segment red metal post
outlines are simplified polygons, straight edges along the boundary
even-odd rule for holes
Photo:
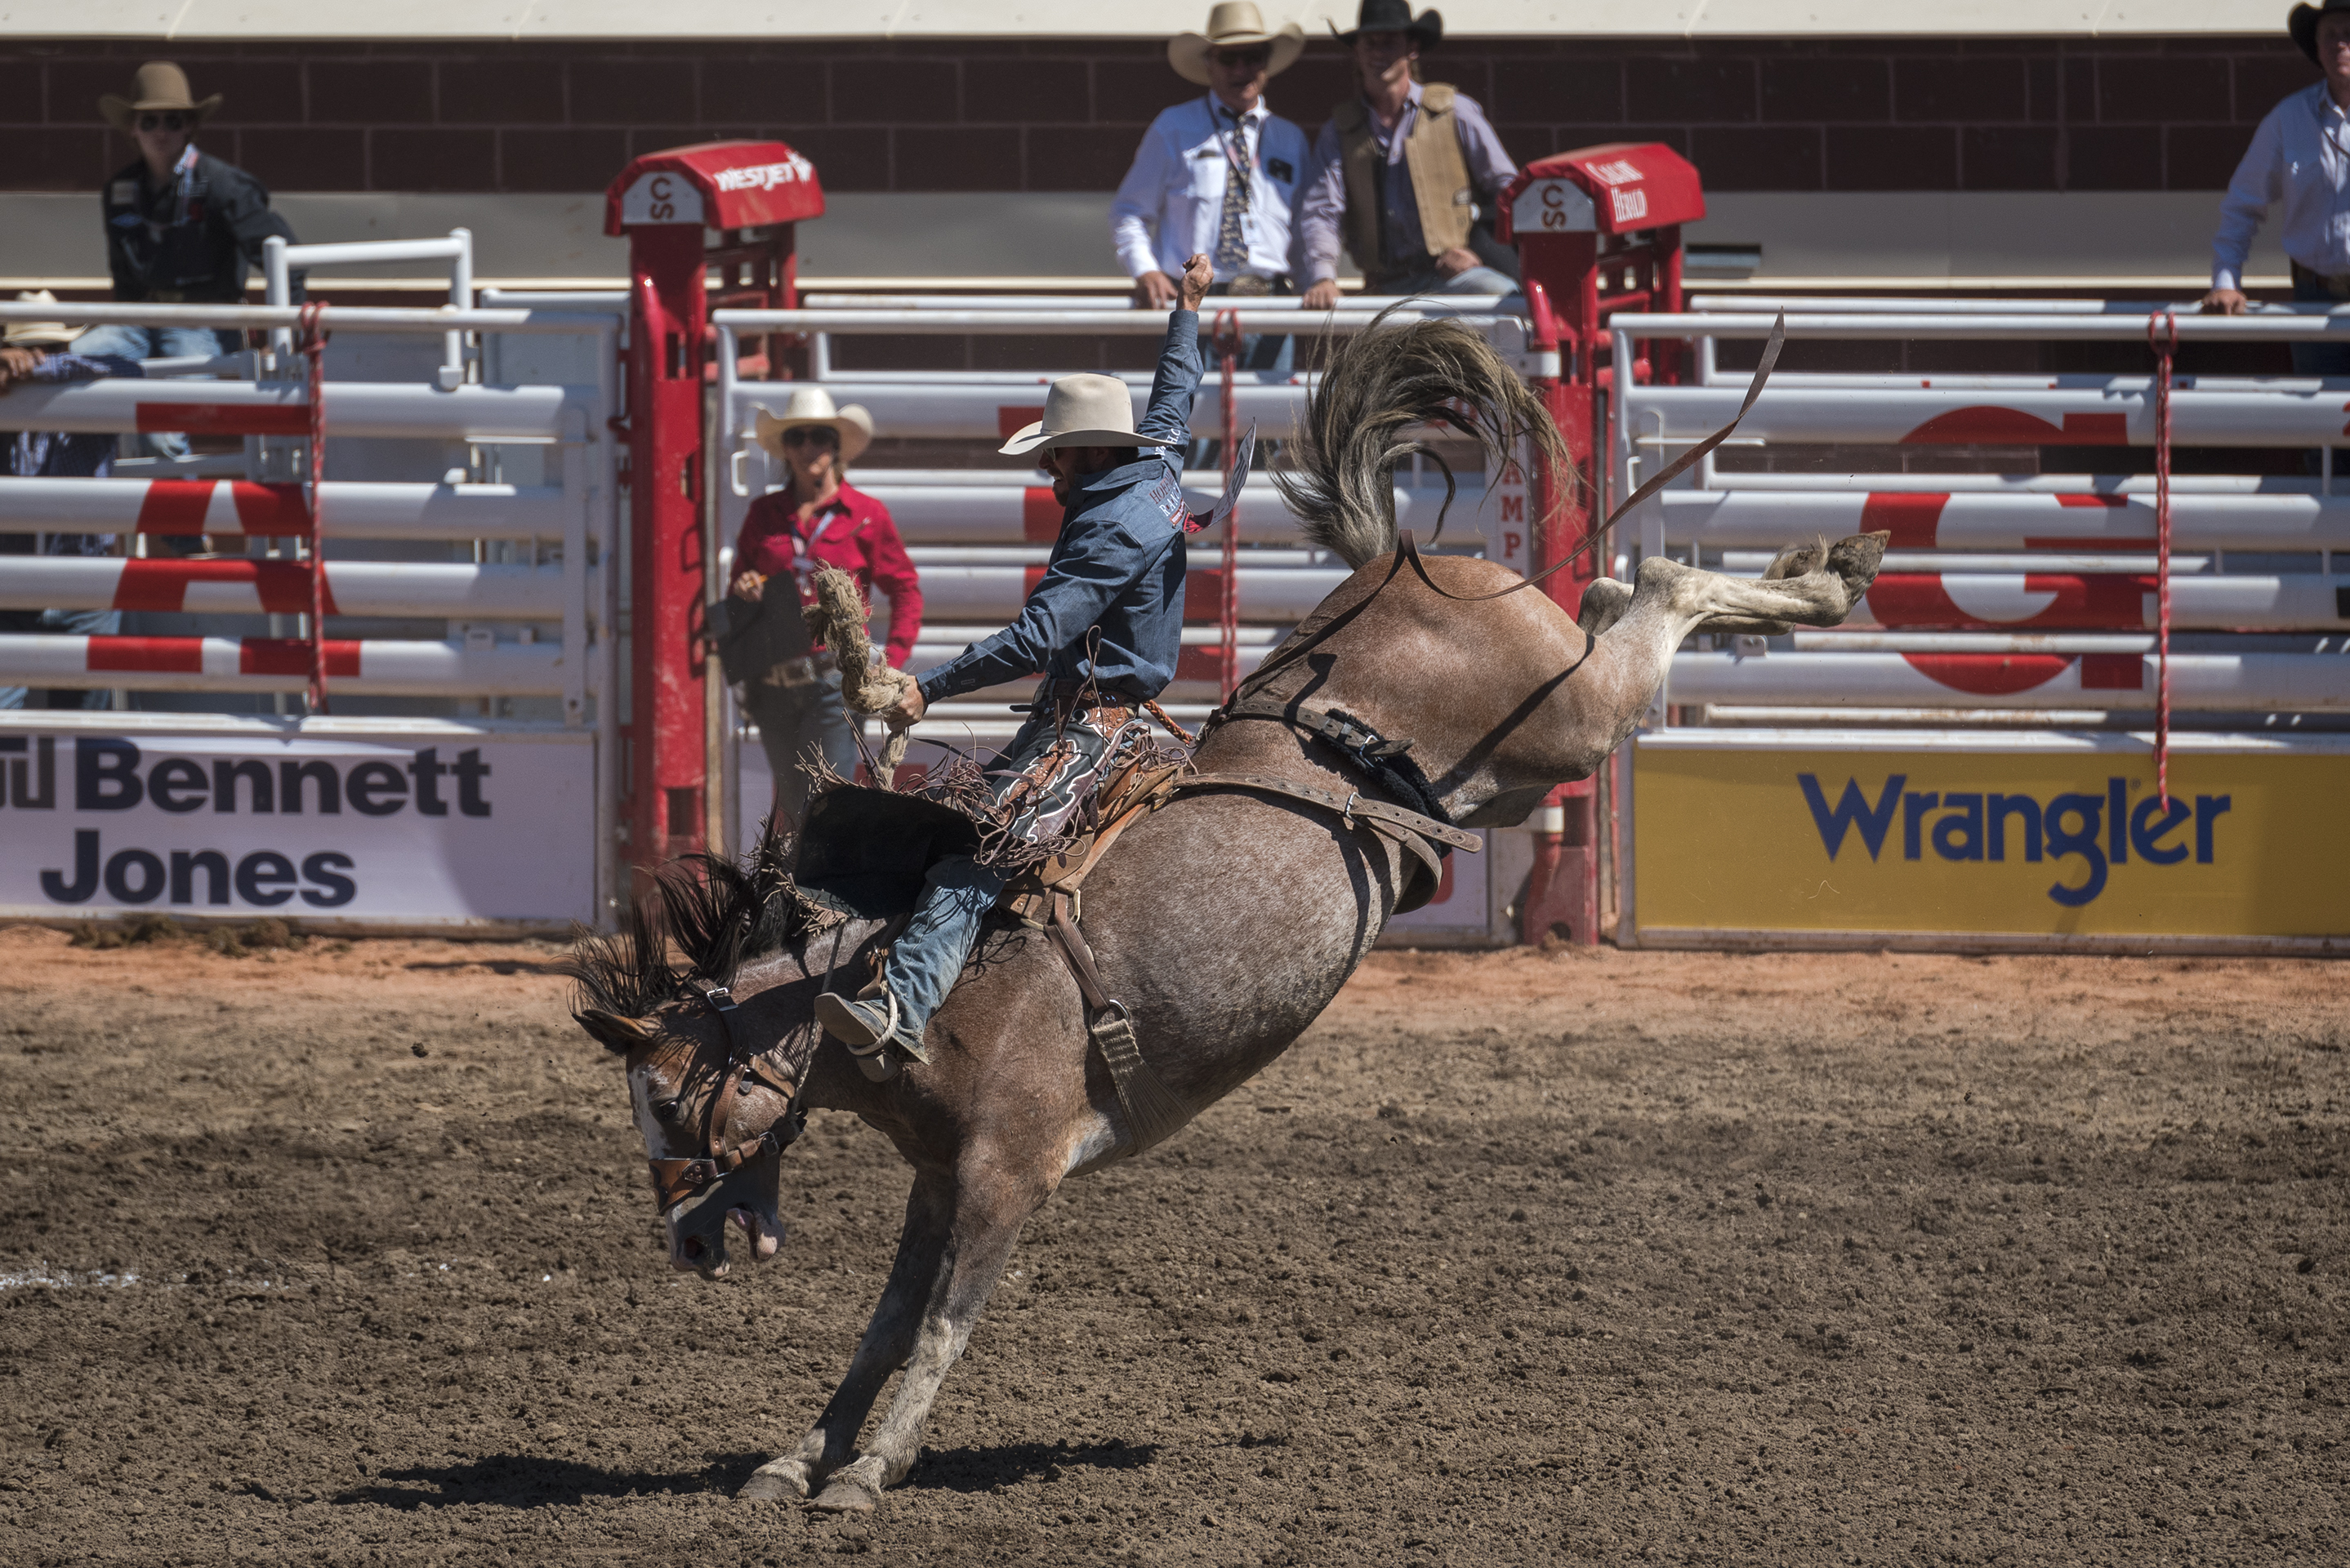
[[[1678,379],[1679,352],[1671,347],[1635,346],[1633,365],[1599,364],[1612,356],[1605,320],[1614,310],[1680,308],[1680,223],[1703,216],[1702,193],[1694,169],[1661,145],[1611,144],[1552,156],[1527,166],[1502,194],[1502,235],[1518,244],[1532,322],[1529,346],[1542,367],[1532,381],[1567,448],[1570,472],[1529,475],[1534,506],[1531,570],[1539,572],[1585,545],[1597,516],[1596,421],[1602,388],[1648,378]],[[1521,911],[1521,940],[1533,944],[1553,938],[1586,945],[1598,940],[1598,863],[1595,780],[1561,784],[1534,815],[1535,859]],[[1569,615],[1577,614],[1585,588],[1604,568],[1601,546],[1550,577],[1544,587]]]
[[[705,687],[698,623],[705,571],[701,523],[702,382],[705,323],[703,234],[700,225],[677,223],[631,228],[630,398],[630,665],[632,708],[622,732],[627,755],[629,860],[646,868],[703,846]]]

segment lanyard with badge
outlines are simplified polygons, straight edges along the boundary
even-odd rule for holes
[[[791,569],[804,595],[812,593],[816,572],[824,565],[815,557],[814,551],[836,515],[847,510],[836,496],[815,521],[814,529],[803,539],[795,518],[790,531],[794,550]]]

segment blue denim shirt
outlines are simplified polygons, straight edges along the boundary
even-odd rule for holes
[[[1144,448],[1140,460],[1080,477],[1044,574],[1011,626],[972,645],[919,681],[927,704],[1041,671],[1049,681],[1092,680],[1139,700],[1155,697],[1173,678],[1180,652],[1184,596],[1186,506],[1180,478],[1191,413],[1202,371],[1195,311],[1173,310],[1140,434],[1180,443],[1170,448]],[[1097,628],[1097,654],[1089,661],[1087,650]]]

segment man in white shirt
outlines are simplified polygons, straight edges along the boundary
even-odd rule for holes
[[[1266,31],[1255,4],[1237,0],[1212,7],[1205,34],[1188,33],[1170,41],[1169,60],[1180,76],[1211,88],[1205,97],[1169,108],[1151,123],[1112,206],[1112,233],[1122,262],[1135,283],[1136,306],[1162,311],[1174,300],[1186,257],[1205,254],[1214,267],[1213,294],[1249,297],[1289,293],[1295,269],[1293,209],[1306,167],[1311,146],[1300,127],[1270,112],[1263,99],[1267,80],[1293,64],[1305,46],[1303,29],[1293,22],[1277,32]],[[1289,338],[1266,337],[1243,347],[1243,369],[1272,369],[1289,353]]]
[[[2291,262],[2296,301],[2350,303],[2350,0],[2323,0],[2323,5],[2296,5],[2287,26],[2295,42],[2324,71],[2324,79],[2284,99],[2262,119],[2223,200],[2214,251],[2211,288],[2201,303],[2205,313],[2240,315],[2248,308],[2241,280],[2251,245],[2271,202],[2284,202],[2282,245]],[[2350,344],[2293,343],[2294,370],[2303,375],[2350,375]]]

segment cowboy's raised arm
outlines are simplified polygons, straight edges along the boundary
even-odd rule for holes
[[[1213,268],[1205,255],[1192,255],[1180,282],[1180,297],[1177,307],[1170,312],[1168,337],[1159,359],[1149,404],[1137,428],[1138,433],[1160,441],[1188,444],[1191,412],[1203,370],[1198,346],[1199,327],[1198,309],[1213,283]],[[1170,448],[1180,468],[1181,445]]]

